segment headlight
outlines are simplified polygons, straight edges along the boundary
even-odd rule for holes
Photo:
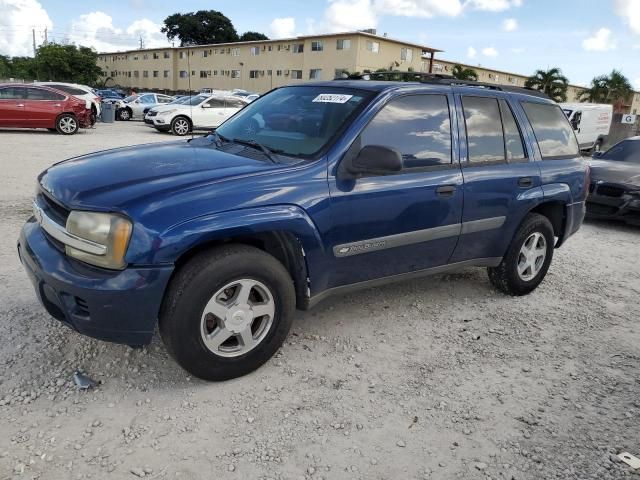
[[[176,109],[167,110],[167,111],[160,112],[156,115],[160,116],[165,116],[173,113],[177,111]]]
[[[119,215],[104,213],[72,211],[67,219],[66,228],[67,232],[78,237],[105,246],[107,251],[102,255],[95,255],[67,245],[65,246],[66,254],[71,257],[90,264],[110,269],[123,269],[126,265],[124,258],[132,231],[132,222]]]

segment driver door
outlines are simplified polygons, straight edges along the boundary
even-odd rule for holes
[[[225,108],[224,99],[214,97],[204,102],[199,106],[193,108],[192,118],[195,127],[206,128],[214,128],[221,124],[225,117]]]
[[[455,105],[451,93],[434,94],[428,93],[396,97],[383,106],[356,139],[342,161],[349,155],[355,155],[366,145],[378,145],[394,149],[402,155],[403,170],[387,175],[369,175],[354,179],[341,178],[339,165],[334,175],[329,176],[330,186],[332,227],[330,236],[333,266],[329,288],[426,269],[448,263],[459,237],[463,202],[463,179],[458,160],[456,134],[452,127],[455,123]]]

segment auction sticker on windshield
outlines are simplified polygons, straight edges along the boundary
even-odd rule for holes
[[[343,104],[350,100],[354,95],[338,94],[320,94],[315,98],[314,98],[313,102],[332,103],[336,103]]]

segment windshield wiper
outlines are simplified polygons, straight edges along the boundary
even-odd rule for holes
[[[271,149],[253,140],[236,139],[238,138],[230,140],[232,142],[251,147],[258,150],[262,151],[267,158],[273,163],[278,163],[273,156],[273,154],[281,153],[282,150]]]
[[[218,148],[222,147],[222,142],[229,142],[229,139],[217,133],[218,132],[214,130],[210,132],[213,137],[214,137],[214,141],[216,145]]]

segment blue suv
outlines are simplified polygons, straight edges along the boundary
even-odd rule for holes
[[[54,165],[39,176],[33,216],[23,227],[18,244],[20,258],[44,307],[53,316],[84,335],[135,346],[149,343],[157,325],[169,353],[189,372],[202,379],[221,380],[243,375],[259,367],[275,353],[287,336],[295,309],[308,309],[330,294],[472,266],[487,267],[491,284],[509,295],[524,295],[535,289],[546,276],[554,251],[579,229],[584,216],[589,172],[570,125],[559,106],[538,92],[416,75],[418,82],[339,80],[278,88],[248,105],[208,136],[169,143],[120,148],[74,158]]]

